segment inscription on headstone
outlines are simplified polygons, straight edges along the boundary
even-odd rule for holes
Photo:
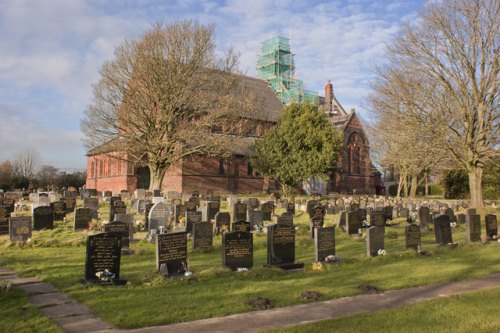
[[[151,209],[149,213],[149,219],[148,217],[149,226],[149,230],[153,229],[158,230],[160,226],[165,227],[167,226],[169,217],[170,216],[167,205],[162,202],[157,202]]]
[[[158,234],[156,240],[156,267],[161,274],[168,276],[178,276],[183,274],[188,271],[187,256],[187,232],[174,232],[172,233]]]
[[[191,233],[192,233],[193,224],[196,223],[198,223],[202,221],[202,213],[197,211],[186,211],[185,214],[186,220],[186,224],[185,228],[186,232]]]
[[[222,265],[236,271],[238,268],[245,268],[249,269],[253,267],[253,236],[250,232],[236,231],[224,233],[222,236]]]
[[[193,224],[193,242],[192,240],[193,249],[198,249],[196,248],[205,249],[212,248],[213,240],[213,235],[212,224],[207,222],[199,222]]]
[[[230,231],[230,222],[231,224],[230,218],[230,214],[226,212],[218,212],[215,216],[215,222],[216,234],[218,234],[223,231],[228,232],[226,231]]]
[[[324,227],[320,228],[315,228],[314,231],[315,235],[314,239],[315,257],[315,262],[323,262],[327,257],[331,255],[335,255],[335,227]]]
[[[233,209],[233,221],[239,221],[246,220],[247,216],[247,204],[239,202],[238,202],[234,204]]]
[[[250,232],[251,231],[251,227],[249,222],[245,221],[237,221],[233,223],[232,222],[232,226],[231,231]]]
[[[54,220],[52,208],[49,206],[40,206],[33,209],[34,230],[51,229],[53,229],[54,225],[53,224]]]
[[[421,235],[420,228],[418,225],[414,224],[410,224],[405,227],[405,232],[406,248],[412,248],[418,251],[420,249],[421,243]]]
[[[29,216],[23,216],[19,217],[10,217],[9,226],[9,233],[11,242],[15,242],[17,241],[21,242],[25,242],[32,237],[32,218]]]
[[[95,274],[107,271],[114,276],[113,281],[104,281],[107,283],[126,283],[126,281],[120,280],[120,270],[121,248],[121,237],[119,237],[105,233],[99,233],[101,234],[89,235],[87,238],[85,269],[85,280],[90,281],[99,282],[99,277]]]
[[[267,266],[276,266],[286,270],[303,268],[303,263],[295,263],[295,228],[291,226],[275,224],[268,227],[267,240]]]
[[[109,234],[119,237],[122,239],[121,244],[122,248],[128,248],[129,246],[129,228],[128,224],[120,221],[115,221],[108,223],[104,224],[104,231]]]
[[[75,211],[74,226],[74,230],[84,230],[88,229],[92,219],[92,215],[93,213],[92,209],[88,208],[76,208]]]
[[[367,230],[366,245],[367,243],[367,255],[370,256],[377,256],[379,251],[380,250],[384,250],[384,229],[380,227],[369,227]]]

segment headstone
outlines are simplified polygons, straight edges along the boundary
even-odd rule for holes
[[[383,212],[385,221],[394,219],[393,218],[393,207],[391,206],[385,206]]]
[[[207,249],[212,248],[213,244],[213,235],[212,224],[207,222],[199,222],[193,224],[193,238],[192,243],[193,249]]]
[[[248,220],[250,223],[251,228],[252,228],[256,225],[262,226],[263,224],[263,222],[262,211],[258,210],[248,210]]]
[[[38,205],[41,206],[50,206],[51,202],[49,198],[44,196],[39,196]],[[4,205],[5,203],[5,198],[4,200]]]
[[[277,216],[276,221],[277,224],[282,224],[286,225],[293,226],[294,220],[293,222],[294,214],[292,213],[284,212],[281,216]]]
[[[380,250],[384,250],[384,229],[380,227],[369,227],[367,230],[366,245],[367,243],[367,255],[370,256],[377,256],[379,251]]]
[[[161,192],[159,189],[154,189],[153,192],[153,197],[162,197]]]
[[[407,219],[409,216],[409,212],[411,211],[407,208],[401,208],[400,211],[400,217]]]
[[[468,215],[467,217],[466,230],[466,238],[467,242],[472,242],[481,241],[481,224],[480,215]]]
[[[257,209],[259,207],[260,203],[258,199],[259,198],[248,198],[247,201],[248,205],[248,209],[250,210]]]
[[[249,269],[253,267],[253,236],[250,232],[238,231],[233,231],[222,234],[222,265],[236,271],[239,268],[245,268]]]
[[[135,219],[133,214],[116,214],[115,217],[115,221],[119,221],[127,224],[129,228],[129,239],[132,240],[133,240],[134,236]]]
[[[374,211],[370,216],[370,226],[386,227],[385,226],[385,221],[384,216],[382,212]]]
[[[314,238],[315,260],[317,262],[323,262],[327,257],[331,255],[335,255],[335,227],[323,227],[314,229]]]
[[[92,217],[93,219],[97,219],[98,217],[98,206],[99,208],[98,198],[84,198],[84,208],[88,208],[92,210]]]
[[[9,218],[11,215],[11,214],[6,206],[0,206],[0,235],[7,235],[9,232]]]
[[[156,266],[158,271],[162,274],[169,277],[182,276],[188,271],[187,254],[187,232],[174,232],[172,233],[158,234],[156,240]]]
[[[210,221],[214,219],[216,214],[220,211],[220,202],[218,201],[208,201],[205,206],[203,212],[203,219],[206,221]]]
[[[196,223],[202,222],[202,213],[197,211],[186,211],[185,214],[186,222],[185,229],[187,233],[192,233],[193,224]]]
[[[311,239],[314,239],[314,229],[318,228],[322,228],[324,224],[324,218],[320,217],[314,217],[310,219],[310,231]]]
[[[346,210],[342,210],[340,213],[338,227],[344,229],[346,229],[347,221],[347,212]]]
[[[151,210],[154,205],[153,203],[149,202],[147,202],[145,206],[144,212],[144,216],[145,220],[144,230],[146,230],[146,231],[150,229],[149,226],[149,214]]]
[[[246,220],[247,216],[247,204],[239,202],[238,202],[234,204],[233,209],[233,221],[237,221]]]
[[[25,242],[32,237],[32,218],[29,216],[22,216],[20,217],[10,217],[9,222],[9,233],[11,242]]]
[[[453,209],[449,208],[445,208],[447,209],[444,209],[444,215],[448,215],[450,217],[450,221],[452,222],[456,222],[457,221],[454,213]]]
[[[406,248],[412,248],[418,251],[419,251],[421,244],[421,236],[420,227],[416,224],[410,224],[405,227],[405,232]]]
[[[152,203],[154,204],[162,202],[162,203],[164,202],[164,198],[160,196],[158,197],[156,196],[152,198]]]
[[[167,205],[162,202],[157,202],[159,203],[154,204],[149,213],[148,221],[149,225],[148,224],[149,229],[148,230],[154,229],[159,231],[159,227],[167,227],[170,215],[168,209]]]
[[[308,200],[306,203],[306,212],[310,215],[308,216],[312,217],[312,212],[314,207],[318,205],[318,201],[316,200]]]
[[[55,220],[59,221],[63,220],[66,216],[66,207],[64,202],[58,201],[56,202],[52,202],[50,205],[53,211],[54,219]]]
[[[289,202],[288,204],[287,202],[286,211],[288,213],[295,214],[295,204],[291,202]]]
[[[195,202],[193,201],[188,201],[186,202],[185,203],[185,210],[188,211],[195,211],[197,210],[197,206]]]
[[[74,226],[74,230],[86,230],[88,229],[92,219],[93,211],[89,208],[76,208],[75,211]]]
[[[109,217],[110,221],[114,221],[115,219],[115,215],[118,214],[124,214],[128,213],[125,211],[127,210],[126,205],[124,201],[118,199],[111,202],[110,206]]]
[[[144,189],[136,189],[135,192],[135,198],[137,199],[141,199],[145,198],[146,190]]]
[[[423,206],[421,208],[420,206],[418,213],[419,219],[419,223],[421,227],[425,227],[431,223],[431,218],[430,211],[429,207]]]
[[[466,222],[466,215],[464,214],[458,214],[457,217],[457,223],[461,224],[465,224]]]
[[[263,221],[271,221],[272,219],[272,214],[274,210],[274,203],[272,202],[265,202],[267,203],[263,203],[260,207],[261,212],[262,210],[262,215]]]
[[[34,230],[51,229],[53,229],[54,225],[53,223],[54,221],[53,212],[51,207],[49,206],[40,206],[33,209]]]
[[[125,190],[122,190],[120,194],[120,196],[122,200],[125,199],[127,200],[130,199],[131,195],[129,194],[131,193]]]
[[[235,231],[244,232],[248,232],[248,234],[251,230],[250,222],[248,222],[243,220],[241,221],[237,221],[233,223],[232,224],[231,230],[237,232]]]
[[[175,223],[177,224],[181,222],[179,221],[181,217],[185,217],[186,208],[185,206],[181,204],[178,204],[174,206],[174,213]],[[177,193],[176,191],[175,193]]]
[[[498,236],[498,230],[497,219],[496,215],[492,214],[487,214],[485,217],[485,221],[486,235],[489,240],[496,239]]]
[[[128,248],[129,246],[129,226],[127,223],[119,221],[112,221],[114,222],[107,223],[103,225],[105,233],[107,233],[121,238],[122,239],[121,244],[122,248]]]
[[[231,217],[229,213],[225,212],[218,212],[215,216],[215,222],[216,234],[219,234],[223,230],[227,232],[231,230],[230,229]]]
[[[318,218],[324,218],[326,214],[326,210],[325,210],[324,206],[318,204],[311,209],[310,214],[309,214],[311,219]]]
[[[354,211],[347,212],[346,217],[346,230],[348,235],[359,234],[359,229],[361,228],[362,224],[362,212],[358,209]]]
[[[300,269],[305,265],[302,263],[295,263],[295,228],[291,226],[275,224],[268,227],[267,240],[267,266],[275,266],[285,270]]]
[[[434,219],[434,225],[436,242],[437,244],[446,245],[452,243],[453,243],[452,238],[452,234],[449,216],[445,215],[437,215]]]
[[[84,280],[87,282],[92,282],[104,284],[125,284],[126,280],[120,280],[120,266],[122,238],[105,233],[98,233],[100,234],[89,235],[87,238],[86,254],[85,269],[85,276]],[[97,275],[106,271],[112,276],[106,281],[100,280]]]
[[[66,213],[70,213],[73,212],[76,206],[76,198],[72,197],[64,197],[59,200],[65,204],[66,212]]]

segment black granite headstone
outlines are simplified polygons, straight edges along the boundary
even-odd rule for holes
[[[274,203],[272,202],[265,202],[267,203],[263,203],[260,207],[261,212],[262,210],[262,217],[263,221],[271,221],[273,212],[274,212]]]
[[[206,220],[206,221],[210,221],[215,218],[215,216],[220,210],[220,201],[208,201],[206,204],[204,213],[203,215]]]
[[[61,201],[56,201],[58,202],[52,202],[50,205],[53,211],[54,219],[54,220],[59,221],[63,220],[66,216],[66,207],[65,203]]]
[[[233,207],[233,221],[239,221],[246,220],[247,216],[247,204],[239,202],[236,202]]]
[[[420,227],[416,224],[410,224],[405,227],[405,234],[406,248],[412,248],[418,251],[420,249],[421,243],[421,236]]]
[[[197,211],[187,211],[185,212],[186,224],[185,229],[187,233],[192,233],[193,224],[196,223],[202,222],[202,213]]]
[[[335,227],[327,227],[315,228],[314,231],[315,235],[314,239],[315,259],[316,262],[323,262],[327,257],[331,255],[335,255]]]
[[[253,236],[250,232],[236,231],[224,233],[222,236],[222,265],[236,271],[238,268],[245,268],[249,269],[253,267]]]
[[[113,221],[113,222],[105,224],[104,225],[104,231],[109,234],[122,238],[122,248],[128,248],[129,246],[129,226],[127,223],[119,221]]]
[[[276,220],[277,224],[281,224],[293,226],[294,222],[293,217],[294,219],[294,215],[295,214],[286,212],[281,215],[282,216],[277,216]]]
[[[434,217],[434,225],[436,242],[437,244],[446,245],[452,243],[453,243],[452,238],[452,234],[449,216],[445,215],[438,215]]]
[[[481,241],[481,224],[480,215],[468,215],[467,217],[466,230],[466,239],[468,242],[472,242]]]
[[[104,284],[124,284],[127,282],[120,279],[120,265],[122,241],[121,237],[116,236],[105,233],[98,233],[100,234],[89,235],[87,238],[86,254],[85,269],[85,276],[84,280],[88,282],[94,282]],[[109,278],[105,279],[99,278],[98,275],[105,276],[107,272]]]
[[[172,233],[158,234],[156,240],[156,267],[160,273],[166,276],[172,277],[184,275],[184,273],[188,271],[187,254],[187,232],[174,232]]]
[[[486,214],[485,218],[486,235],[489,240],[498,238],[498,230],[497,219],[496,215],[492,214]]]
[[[357,210],[347,212],[346,215],[346,230],[348,235],[359,234],[359,229],[361,228],[362,224],[362,213],[359,209],[355,209]]]
[[[54,220],[52,208],[48,206],[40,206],[33,209],[34,230],[51,229],[53,229],[54,225]]]
[[[230,231],[230,229],[231,217],[229,213],[225,212],[218,212],[215,216],[215,226],[216,234],[218,234],[223,231],[228,232],[226,231]]]
[[[275,266],[287,270],[303,268],[304,264],[302,263],[295,263],[295,228],[291,226],[275,224],[268,226],[267,241],[267,266]]]
[[[126,214],[126,203],[117,197],[115,197],[119,199],[113,201],[110,205],[110,213],[109,215],[110,221],[114,221],[115,219],[115,215],[118,214]]]
[[[1,205],[3,206],[0,206],[0,235],[5,235],[9,233],[9,218],[11,214],[9,211],[9,209],[5,206]]]
[[[193,224],[192,230],[193,238],[192,243],[193,249],[207,249],[212,248],[213,244],[213,231],[212,224],[207,222],[199,222]]]
[[[314,217],[310,219],[310,231],[311,239],[314,239],[314,229],[317,228],[322,228],[324,224],[324,218],[322,217]]]
[[[90,208],[92,211],[92,217],[93,219],[97,219],[98,217],[98,206],[99,208],[98,198],[92,198],[88,197],[90,198],[84,198],[84,208]]]
[[[88,208],[76,208],[75,211],[74,226],[74,230],[84,230],[88,229],[91,222],[93,213],[92,209]]]

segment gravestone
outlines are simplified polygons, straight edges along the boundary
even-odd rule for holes
[[[9,218],[11,214],[6,206],[0,206],[0,235],[7,235],[9,232]]]
[[[144,189],[136,189],[135,192],[135,198],[137,199],[141,199],[145,198],[146,190]]]
[[[384,228],[373,226],[375,227],[369,227],[367,230],[366,244],[367,246],[367,255],[370,256],[377,256],[379,251],[380,250],[384,250]]]
[[[216,234],[219,234],[223,229],[225,232],[230,231],[230,229],[231,217],[229,213],[225,212],[218,212],[215,216],[215,224]]]
[[[291,202],[289,202],[288,204],[287,202],[286,208],[286,212],[288,213],[295,214],[295,204]]]
[[[33,209],[34,230],[51,229],[53,229],[54,225],[53,223],[54,221],[53,212],[51,207],[49,206],[40,206]]]
[[[187,233],[192,233],[193,224],[196,223],[202,222],[202,213],[197,211],[187,211],[185,212],[186,222],[185,229]]]
[[[181,217],[185,217],[186,208],[184,205],[180,204],[176,204],[174,210],[174,215],[175,223],[178,224],[180,223],[180,219]]]
[[[120,279],[120,266],[122,241],[121,237],[119,237],[105,233],[96,234],[87,236],[85,268],[85,276],[84,281],[105,284],[126,284],[126,281]],[[104,272],[105,271],[109,272],[113,277],[106,281],[104,280],[100,280],[96,274]]]
[[[318,218],[324,218],[326,214],[326,210],[325,210],[324,206],[318,204],[311,209],[310,214],[309,214],[311,219]]]
[[[294,220],[293,222],[294,214],[286,212],[281,215],[282,216],[277,216],[276,221],[277,224],[282,224],[286,225],[293,226]]]
[[[324,224],[324,218],[320,217],[314,217],[310,219],[310,231],[311,239],[314,239],[314,229],[317,228],[322,228]]]
[[[263,226],[263,222],[262,211],[258,210],[248,210],[248,220],[250,223],[251,228],[254,228],[255,225]]]
[[[248,198],[247,201],[248,205],[248,209],[250,210],[257,209],[260,205],[260,200],[259,202],[258,198]]]
[[[434,219],[434,224],[436,243],[442,245],[446,245],[448,244],[453,243],[452,238],[452,234],[449,216],[445,215],[437,215]]]
[[[386,227],[385,226],[385,221],[384,216],[382,212],[374,211],[370,216],[370,226]]]
[[[126,191],[127,190],[123,190],[120,192],[120,196],[123,201],[123,199],[127,199],[127,200],[131,198],[131,196],[130,192]]]
[[[188,201],[186,202],[185,203],[185,210],[188,211],[195,211],[197,210],[197,206],[195,202],[193,201]]]
[[[129,248],[129,226],[127,223],[119,221],[112,221],[114,222],[107,223],[103,225],[104,227],[104,232],[117,237],[121,237],[122,241],[121,242],[121,246],[124,250],[125,249]]]
[[[419,223],[421,227],[425,227],[431,223],[431,218],[430,211],[429,207],[423,206],[419,208],[418,213],[419,219]]]
[[[453,222],[457,222],[456,216],[455,215],[453,209],[449,208],[445,208],[447,209],[444,209],[444,215],[448,215],[450,217],[450,221]]]
[[[149,229],[149,214],[151,210],[154,205],[153,203],[149,202],[145,205],[144,213],[145,221],[144,230],[148,231]]]
[[[253,267],[253,236],[250,232],[238,231],[233,231],[222,234],[222,265],[231,269],[234,271],[240,268],[245,268],[249,269]]]
[[[268,227],[267,240],[267,265],[281,268],[286,270],[303,269],[304,263],[295,263],[295,228],[291,226],[275,224]]]
[[[465,224],[466,222],[466,215],[464,214],[458,214],[457,217],[457,223],[461,224]]]
[[[49,198],[44,196],[39,196],[38,205],[41,206],[50,206],[51,202]],[[4,203],[5,205],[5,201],[4,199]]]
[[[64,202],[58,201],[56,202],[52,202],[50,205],[53,211],[54,219],[55,220],[59,221],[64,220],[64,219],[66,216],[66,207]]]
[[[237,221],[246,220],[247,216],[247,204],[239,202],[238,202],[234,204],[233,209],[233,221]]]
[[[481,241],[481,224],[480,215],[469,215],[468,217],[467,215],[466,232],[466,238],[467,242],[474,242]]]
[[[407,219],[409,216],[409,212],[411,211],[407,208],[401,208],[400,211],[400,217]]]
[[[90,208],[92,211],[92,218],[94,219],[98,219],[98,206],[99,208],[98,198],[84,198],[84,208]]]
[[[137,202],[137,212],[140,214],[145,214],[146,212],[146,206],[149,204],[151,204],[151,208],[153,206],[150,200],[143,199],[139,199]]]
[[[75,211],[74,226],[74,230],[86,230],[88,229],[91,222],[93,213],[92,209],[88,208],[76,208]]]
[[[157,202],[159,203],[154,204],[149,213],[148,220],[148,225],[150,231],[152,229],[159,230],[160,225],[162,227],[167,227],[170,215],[169,212],[168,208],[166,204],[162,202]]]
[[[193,232],[192,230],[193,238],[192,243],[193,249],[207,249],[212,248],[213,244],[213,235],[212,224],[207,222],[199,222],[193,224]]]
[[[346,210],[342,210],[340,213],[338,227],[344,229],[346,229],[347,220],[346,215],[347,217],[347,212]]]
[[[416,224],[410,224],[405,227],[405,234],[406,248],[412,248],[418,251],[420,250],[421,242],[421,236],[420,227]]]
[[[492,214],[487,214],[485,217],[485,226],[487,239],[492,240],[492,239],[496,239],[498,236],[498,230],[497,219],[496,215]]]
[[[335,227],[323,227],[314,229],[314,238],[315,260],[317,262],[323,262],[327,257],[331,255],[335,255]]]
[[[362,224],[362,212],[358,209],[356,210],[347,212],[346,215],[346,230],[348,235],[360,234],[359,233],[359,229],[361,228]]]
[[[274,203],[272,202],[265,202],[267,203],[263,203],[260,207],[261,212],[262,210],[262,217],[263,221],[271,221],[272,217],[272,214],[274,210]]]
[[[182,276],[188,271],[187,254],[187,232],[174,232],[172,233],[158,234],[156,240],[156,269],[162,274],[169,277]]]
[[[197,196],[192,195],[189,199],[188,201],[194,203],[194,204],[196,207],[196,208],[200,207],[200,198]]]
[[[113,194],[112,191],[105,191],[102,193],[103,197],[110,198],[114,195]]]
[[[32,237],[32,218],[29,216],[22,216],[20,217],[10,217],[9,222],[9,233],[11,242],[25,242]]]
[[[251,230],[250,222],[248,222],[243,220],[241,221],[237,221],[233,223],[232,224],[231,230],[235,232],[237,231],[242,232],[248,232],[248,234]]]
[[[318,205],[320,203],[316,200],[308,200],[306,203],[306,212],[310,215],[308,216],[312,217],[312,212],[314,207]]]
[[[472,215],[476,215],[476,209],[474,208],[470,208],[466,209],[466,215],[468,216]]]
[[[385,206],[383,210],[383,213],[385,221],[394,219],[393,218],[393,207],[391,206]]]
[[[119,200],[114,200],[110,205],[110,210],[109,217],[110,221],[114,221],[115,219],[115,215],[118,214],[126,214],[126,211],[127,209],[124,201],[117,199]]]
[[[64,197],[59,200],[62,202],[66,205],[66,213],[70,213],[73,212],[76,206],[76,198],[72,197]]]
[[[220,211],[220,202],[218,201],[208,201],[205,206],[202,215],[204,220],[209,222],[214,219],[216,214]]]
[[[134,238],[134,234],[135,228],[134,230],[135,224],[135,219],[133,214],[116,214],[115,217],[115,221],[119,221],[127,224],[129,228],[129,236],[130,240],[133,240]]]
[[[109,197],[110,206],[112,206],[118,201],[122,199],[118,196],[113,196]]]

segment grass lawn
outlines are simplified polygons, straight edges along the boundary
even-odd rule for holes
[[[77,282],[84,276],[85,246],[86,232],[72,232],[70,227],[59,224],[54,230],[35,232],[30,243],[24,246],[12,245],[6,236],[0,236],[0,264],[16,270],[20,275],[35,276],[54,285],[90,307],[92,311],[106,321],[119,328],[133,328],[179,322],[225,315],[255,310],[246,304],[249,299],[259,296],[268,297],[276,307],[309,302],[300,298],[301,291],[312,290],[325,294],[320,300],[330,299],[359,294],[357,286],[361,284],[371,284],[384,290],[404,288],[441,282],[471,278],[500,272],[500,262],[499,257],[500,243],[494,242],[487,244],[465,242],[465,226],[459,226],[453,232],[453,240],[459,244],[457,248],[442,247],[435,244],[433,231],[423,231],[422,246],[429,256],[420,255],[404,248],[404,221],[398,226],[386,228],[386,256],[370,258],[366,257],[366,248],[364,239],[352,239],[340,230],[336,230],[336,252],[343,259],[339,266],[330,265],[321,270],[312,270],[314,255],[313,243],[310,239],[308,222],[306,214],[298,213],[295,219],[298,228],[296,236],[296,260],[306,264],[304,272],[287,274],[277,269],[263,268],[266,261],[266,234],[254,234],[254,270],[242,273],[235,273],[221,267],[221,236],[215,237],[213,249],[207,252],[190,250],[188,256],[189,268],[194,274],[191,278],[180,280],[165,279],[155,274],[155,245],[142,240],[131,243],[131,248],[135,250],[135,254],[122,257],[120,277],[130,282],[125,286],[85,286]],[[335,225],[339,215],[327,215],[326,225]],[[105,220],[107,212],[104,205],[101,209]],[[73,214],[69,214],[67,224],[71,225]],[[142,239],[145,234],[137,233],[135,238]],[[482,217],[484,234],[484,212],[480,212]]]
[[[500,287],[492,290],[463,294],[402,307],[397,309],[383,310],[372,313],[353,316],[290,328],[270,331],[274,333],[303,333],[324,332],[353,333],[357,332],[388,333],[410,332],[415,333],[455,333],[478,332],[487,333],[500,332],[500,321],[498,313],[498,308],[500,296]]]

